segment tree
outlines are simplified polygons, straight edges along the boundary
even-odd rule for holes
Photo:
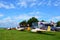
[[[31,26],[32,26],[32,23],[37,22],[38,22],[38,19],[34,17],[33,17],[29,19],[27,23]]]
[[[57,27],[60,27],[60,21],[57,22]]]
[[[19,23],[20,27],[21,25],[26,26],[27,24],[26,20],[23,21]]]
[[[41,20],[41,22],[47,22],[45,20]]]

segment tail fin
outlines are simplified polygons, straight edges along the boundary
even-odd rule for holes
[[[51,31],[51,27],[49,26],[48,25],[47,31]]]

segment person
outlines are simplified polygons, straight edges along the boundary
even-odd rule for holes
[[[48,25],[47,31],[51,31],[51,27],[49,26]]]
[[[27,30],[30,31],[31,29],[28,23],[27,28]]]

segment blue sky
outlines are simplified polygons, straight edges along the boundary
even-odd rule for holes
[[[52,21],[56,22],[60,20],[60,0],[0,0],[0,27],[15,27],[19,24],[18,23],[24,20],[27,20],[32,17],[35,17],[39,20],[44,20],[50,22],[48,21]]]

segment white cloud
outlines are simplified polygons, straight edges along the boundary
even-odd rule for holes
[[[41,3],[38,3],[38,6],[42,5],[43,2],[39,2]]]
[[[20,7],[24,8],[23,7],[25,8],[30,7],[34,7],[37,6],[35,7],[39,6],[43,6],[41,5],[46,6],[60,6],[60,0],[55,0],[54,2],[51,0],[46,0],[48,1],[44,0],[18,0],[20,1],[17,0],[17,2],[13,3],[1,2],[0,3],[0,8],[11,9],[11,8]],[[15,4],[15,5],[14,6],[14,4]]]
[[[60,0],[54,0],[56,1],[50,0],[49,0],[45,1],[47,0],[43,0],[39,2],[38,5],[39,6],[43,6],[41,5],[48,6],[58,6],[56,7],[60,6]]]
[[[16,20],[11,17],[7,17],[0,20],[0,27],[17,27],[18,26],[18,22],[16,22]]]
[[[58,4],[57,3],[53,3],[54,6],[58,6]]]
[[[58,1],[59,0],[52,1],[54,0],[46,0],[48,1],[44,0],[21,0],[17,3],[18,5],[18,6],[26,8],[29,7],[33,7],[37,6],[35,7],[41,6],[45,6],[43,7],[48,6],[48,7],[51,6],[58,6],[56,7],[60,6],[60,0]]]
[[[47,5],[47,6],[51,6],[52,5],[52,1],[50,0],[48,0]]]
[[[29,7],[34,7],[36,4],[37,0],[19,0],[19,2],[17,4],[18,6],[26,8]]]
[[[11,3],[10,6],[10,8],[15,8],[14,4]]]
[[[52,21],[56,21],[54,22],[60,21],[60,16],[55,16],[57,17],[53,17],[49,20]]]
[[[33,2],[38,1],[36,0],[27,0]]]
[[[56,19],[60,20],[60,16],[58,16],[54,18],[56,18]]]
[[[27,20],[33,16],[30,16],[26,14],[22,14],[18,16],[15,16],[15,19],[18,20]]]
[[[4,16],[4,15],[0,13],[0,17]]]
[[[5,17],[7,18],[2,18],[4,19],[0,20],[0,24],[1,22],[4,23],[11,22],[12,21],[10,17]]]
[[[11,9],[11,8],[15,8],[15,6],[11,3],[12,4],[8,4],[0,3],[0,8]]]
[[[21,8],[22,7],[26,8],[27,6],[27,2],[25,1],[20,1],[22,2],[18,2],[18,4]]]
[[[30,7],[34,7],[36,4],[37,3],[31,3]]]
[[[38,0],[18,0],[21,1],[32,2],[36,2]]]
[[[31,15],[39,15],[41,13],[38,11],[35,12],[35,11],[28,13]]]
[[[40,0],[38,4],[38,6],[44,5],[46,3],[45,0]]]
[[[35,12],[34,10],[33,12],[29,12],[27,15],[26,13],[18,15],[13,16],[9,16],[4,18],[0,20],[0,26],[6,27],[10,27],[11,26],[12,27],[16,27],[18,25],[19,21],[23,20],[27,20],[31,18],[32,17],[36,17],[37,19],[41,18],[40,13],[41,12],[37,11]]]
[[[41,18],[40,13],[39,11],[34,12],[36,11],[31,12],[22,14],[19,15],[14,17],[16,21],[17,20],[27,20],[31,18],[32,17]]]
[[[60,6],[60,0],[58,1],[56,1],[52,4],[55,6]]]

